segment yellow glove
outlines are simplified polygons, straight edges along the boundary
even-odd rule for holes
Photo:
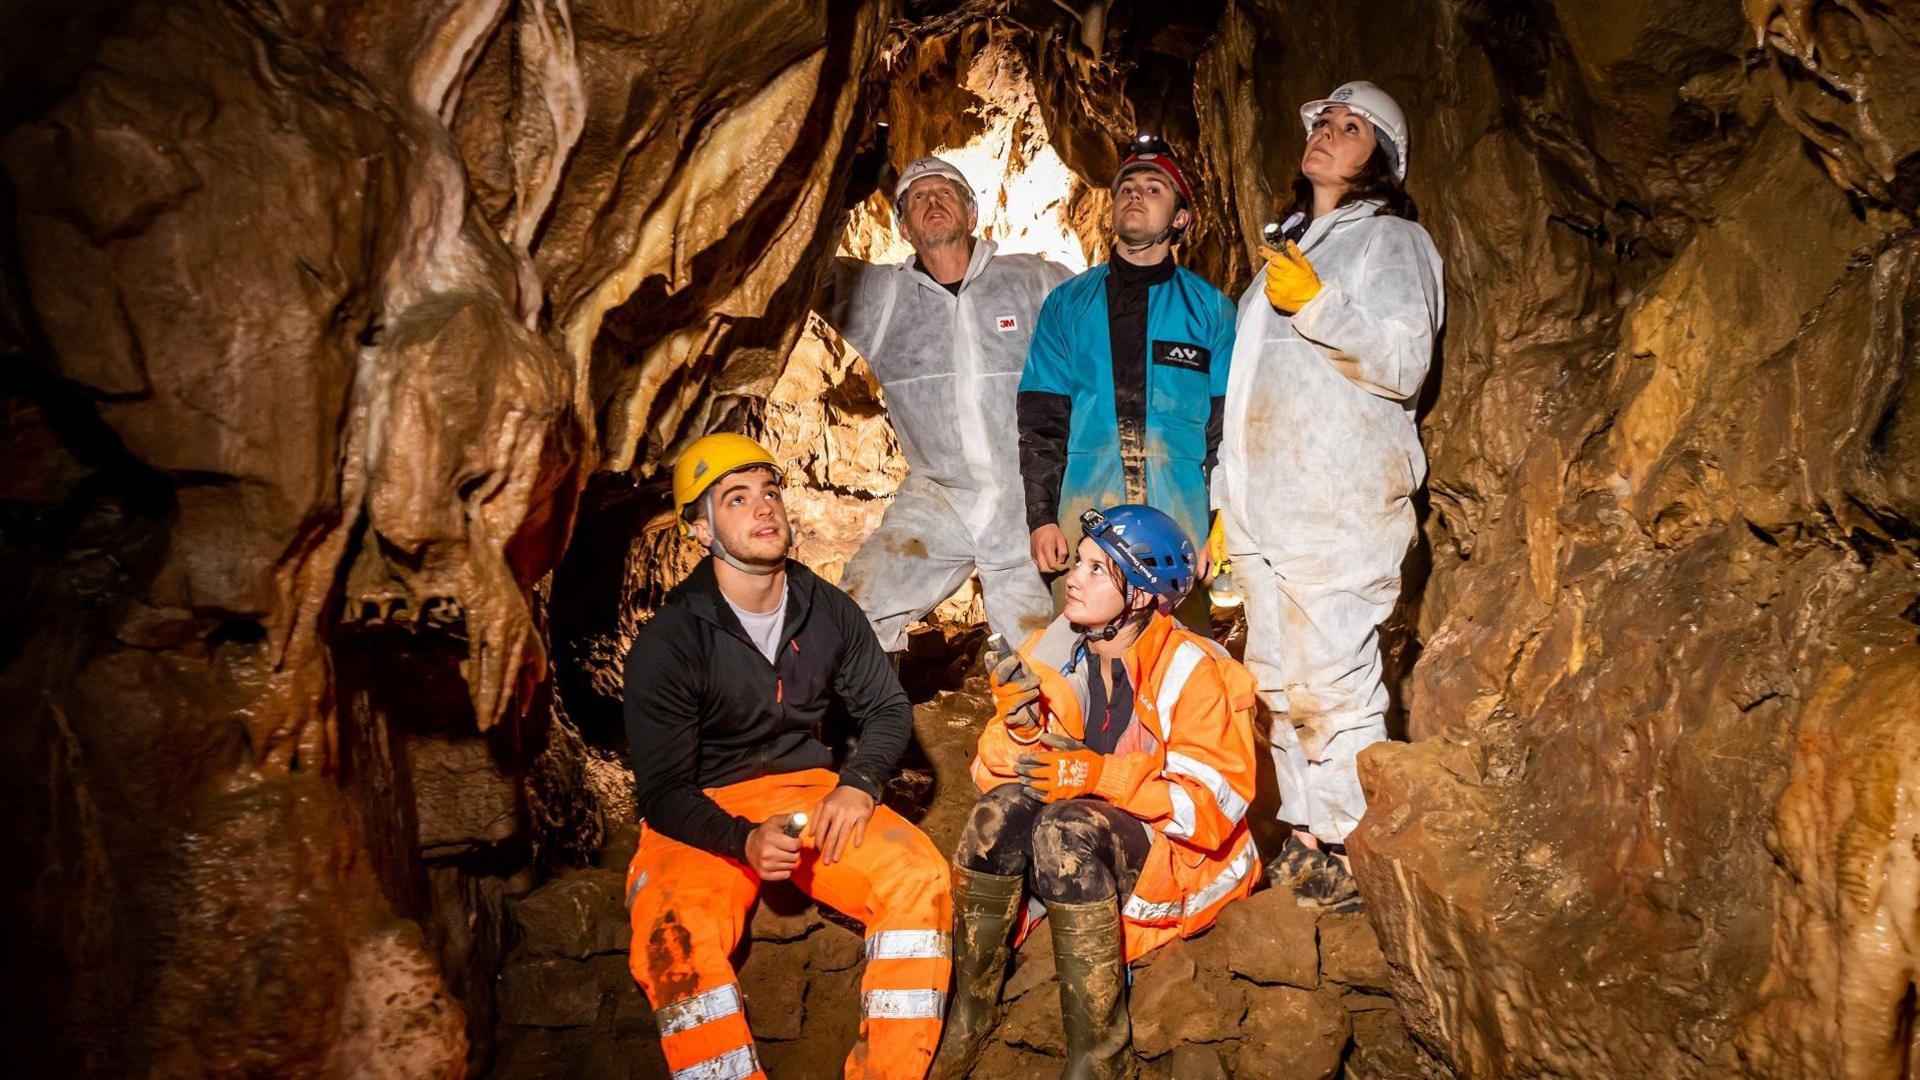
[[[1210,563],[1217,573],[1228,561],[1222,516],[1217,510],[1213,516],[1212,525],[1207,540],[1207,549]]]
[[[1293,241],[1288,240],[1284,252],[1268,248],[1263,249],[1267,259],[1267,275],[1265,293],[1270,303],[1277,309],[1288,314],[1298,311],[1320,293],[1322,284],[1311,264]]]

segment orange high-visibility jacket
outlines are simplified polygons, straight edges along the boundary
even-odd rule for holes
[[[1207,929],[1227,903],[1250,894],[1260,877],[1260,864],[1245,817],[1255,792],[1255,747],[1253,727],[1257,685],[1249,672],[1216,644],[1185,629],[1167,615],[1155,614],[1123,659],[1134,693],[1134,718],[1143,730],[1129,733],[1103,770],[1102,788],[1119,792],[1111,801],[1146,824],[1155,836],[1143,871],[1122,909],[1126,958],[1130,961],[1168,942]],[[1063,616],[1018,649],[1039,679],[1044,729],[1084,740],[1083,676],[1061,674],[1078,636]],[[1015,738],[998,712],[981,735],[971,774],[982,791],[1016,780],[1015,759],[1036,748]]]

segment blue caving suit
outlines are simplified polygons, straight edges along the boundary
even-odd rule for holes
[[[1028,531],[1056,521],[1073,547],[1080,541],[1079,516],[1086,509],[1141,502],[1163,510],[1186,529],[1198,549],[1209,531],[1208,481],[1218,448],[1235,331],[1235,307],[1219,289],[1169,259],[1155,266],[1138,267],[1117,259],[1083,272],[1053,289],[1040,307],[1017,397]]]

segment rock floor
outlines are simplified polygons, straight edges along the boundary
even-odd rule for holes
[[[1410,1037],[1388,993],[1386,964],[1365,916],[1323,915],[1298,907],[1284,889],[1268,889],[1230,908],[1210,933],[1163,948],[1134,966],[1131,1008],[1142,1076],[1203,1080],[1209,1076],[1293,1079],[1422,1077],[1441,1074]],[[513,913],[519,940],[497,982],[499,1025],[492,1075],[504,1078],[665,1078],[650,1007],[626,970],[629,927],[622,903],[623,872],[637,836],[631,827],[611,836],[596,867],[563,874],[521,900]],[[737,961],[763,1066],[775,1077],[835,1076],[855,1036],[863,956],[857,925],[815,907],[790,886],[767,890]],[[979,724],[991,711],[977,678],[916,708],[919,756],[895,782],[887,801],[916,820],[942,850],[952,850],[973,797],[966,772]],[[989,1079],[1054,1075],[1063,1050],[1049,934],[1043,925],[1021,948],[1006,988],[1002,1020],[974,1075]]]

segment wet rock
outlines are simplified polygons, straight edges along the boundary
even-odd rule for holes
[[[353,978],[341,1029],[341,1041],[333,1049],[330,1062],[344,1074],[380,1079],[458,1075],[466,1044],[465,1016],[448,992],[433,959],[423,947],[417,925],[397,921],[384,931],[364,939],[350,961]]]
[[[1440,1071],[1415,1044],[1396,1011],[1389,1007],[1352,1013],[1353,1044],[1344,1064],[1344,1076],[1350,1080],[1407,1080],[1411,1078],[1442,1075]]]
[[[1240,985],[1228,980],[1199,980],[1196,964],[1176,943],[1157,951],[1134,966],[1134,980],[1129,1003],[1136,1051],[1144,1057],[1155,1058],[1182,1044],[1219,1042],[1237,1035],[1246,1008]]]
[[[738,970],[740,982],[745,991],[748,1020],[757,1040],[776,1041],[794,1040],[800,1036],[805,1018],[808,948],[790,945],[784,946],[771,942],[759,942],[752,947]]]
[[[825,923],[818,907],[796,888],[789,884],[775,884],[764,887],[759,903],[750,917],[749,934],[753,941],[784,942],[797,941],[815,932]]]
[[[519,787],[501,768],[485,739],[414,738],[409,744],[421,849],[428,855],[445,855],[501,842],[517,833],[521,825]]]
[[[512,905],[512,915],[519,933],[518,951],[526,956],[582,959],[597,953],[626,952],[632,936],[624,902],[622,875],[613,871],[595,870],[566,873]]]
[[[1223,1063],[1221,1053],[1212,1047],[1188,1044],[1177,1047],[1164,1057],[1148,1063],[1141,1069],[1141,1075],[1152,1080],[1227,1080],[1230,1074]]]
[[[499,1018],[504,1024],[544,1027],[571,1027],[592,1024],[597,1020],[608,988],[593,977],[595,971],[585,962],[559,959],[535,959],[511,963],[502,971],[497,988]],[[619,971],[625,973],[624,960],[619,960]]]
[[[1024,1045],[996,1041],[989,1043],[980,1056],[974,1074],[981,1077],[1043,1077],[1057,1074],[1061,1067],[1060,1049],[1051,1054],[1039,1052]]]
[[[1234,1052],[1231,1067],[1233,1077],[1251,1080],[1328,1080],[1337,1075],[1352,1031],[1352,1021],[1333,995],[1280,986],[1249,988],[1246,993],[1247,1004],[1238,1047]]]
[[[1061,1025],[1057,984],[1049,981],[1041,985],[1030,987],[1016,1000],[1006,1006],[1000,1025],[996,1030],[996,1039],[1019,1048],[1056,1057],[1065,1054],[1064,1034]]]
[[[1384,994],[1390,987],[1388,967],[1374,931],[1364,915],[1329,915],[1319,921],[1321,965],[1327,979],[1343,987]]]
[[[809,965],[810,969],[821,971],[843,971],[854,967],[864,959],[864,942],[861,936],[843,927],[828,923],[808,938],[811,950]]]
[[[615,824],[610,822],[601,848],[596,858],[596,864],[599,868],[617,871],[624,876],[637,850],[640,827],[637,823],[625,822]]]
[[[1262,985],[1282,984],[1311,989],[1319,985],[1321,947],[1317,939],[1315,912],[1299,907],[1285,889],[1268,889],[1227,907],[1206,938],[1224,959],[1227,967],[1236,975]]]

